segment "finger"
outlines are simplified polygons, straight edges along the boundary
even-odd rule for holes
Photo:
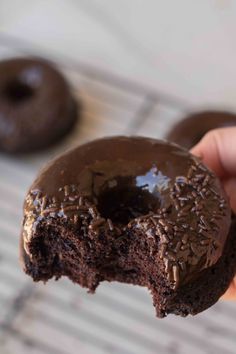
[[[227,300],[236,300],[236,277],[235,277],[230,285],[230,286],[226,292],[222,297],[222,299]]]
[[[195,155],[200,157],[206,165],[212,169],[220,178],[228,176],[236,176],[236,127],[231,127],[229,128],[216,129],[207,133],[202,139],[191,151]]]

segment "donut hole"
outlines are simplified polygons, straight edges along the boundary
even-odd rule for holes
[[[6,85],[6,86],[3,92],[4,96],[11,102],[16,103],[20,103],[29,99],[34,95],[34,89],[28,84],[18,79],[16,79],[11,81]]]
[[[160,206],[160,202],[156,195],[152,194],[147,189],[140,187],[134,185],[136,184],[132,184],[130,178],[121,177],[108,182],[99,195],[98,199],[97,208],[103,218],[110,219],[115,224],[122,225],[126,225],[132,220],[143,215],[147,215],[149,212],[157,210]]]

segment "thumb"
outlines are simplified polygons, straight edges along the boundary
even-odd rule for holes
[[[236,278],[235,276],[231,283],[229,288],[228,288],[226,292],[222,297],[223,299],[228,300],[236,300]]]
[[[200,157],[206,165],[210,168],[221,178],[227,178],[236,177],[236,127],[230,128],[215,129],[207,133],[202,139],[191,151],[194,154]]]

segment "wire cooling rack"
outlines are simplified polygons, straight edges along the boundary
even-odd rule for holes
[[[54,61],[70,80],[74,88],[74,94],[83,102],[83,115],[73,133],[59,145],[45,153],[15,158],[0,155],[0,354],[154,354],[236,354],[236,303],[220,302],[200,315],[184,319],[172,316],[162,320],[156,319],[150,295],[142,288],[115,283],[109,284],[105,282],[99,287],[95,295],[88,295],[84,290],[65,279],[50,281],[46,285],[33,283],[20,269],[18,258],[18,247],[23,199],[26,191],[42,164],[60,152],[72,146],[101,136],[123,134],[136,134],[162,138],[171,124],[181,118],[184,112],[189,109],[187,103],[165,94],[159,93],[124,79],[77,61],[50,53],[46,53],[26,42],[1,34],[0,39],[0,58],[28,54],[46,57]]]

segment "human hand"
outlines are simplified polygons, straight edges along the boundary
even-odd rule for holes
[[[201,159],[209,168],[213,170],[220,179],[229,198],[230,203],[232,210],[236,213],[236,127],[232,127],[228,128],[225,128],[213,130],[206,134],[202,139],[196,146],[192,148],[191,153],[201,158]],[[229,288],[224,295],[223,298],[228,299],[232,299],[236,300],[236,275]]]

